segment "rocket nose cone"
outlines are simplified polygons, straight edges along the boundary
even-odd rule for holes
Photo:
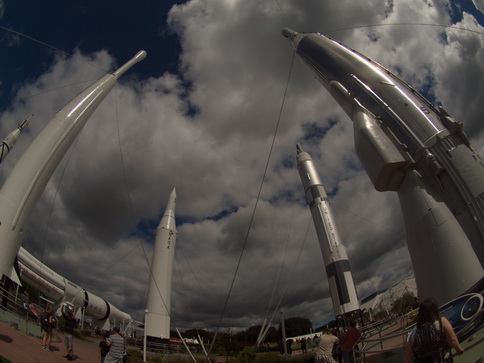
[[[310,155],[305,151],[302,148],[301,144],[297,142],[296,147],[297,150],[296,157],[298,167],[303,163],[306,161],[312,161],[312,159]]]
[[[295,40],[294,39],[298,34],[298,33],[288,28],[284,28],[282,31],[283,36],[291,40]]]
[[[132,58],[112,74],[116,77],[116,80],[135,64],[141,61],[146,58],[147,53],[143,50],[141,50]]]
[[[135,56],[134,59],[137,59],[135,60],[140,61],[146,58],[147,54],[148,53],[144,50],[140,50]]]
[[[302,152],[304,152],[300,143],[298,143],[296,144],[297,154],[298,154]]]

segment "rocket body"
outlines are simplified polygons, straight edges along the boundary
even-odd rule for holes
[[[343,314],[359,309],[359,305],[355,287],[345,247],[342,245],[340,236],[336,226],[335,220],[329,204],[327,196],[321,180],[312,160],[308,153],[304,152],[298,143],[297,162],[298,169],[308,202],[317,234],[325,266],[333,304],[333,309],[335,316]]]
[[[95,82],[61,109],[46,125],[29,146],[17,163],[0,191],[0,276],[4,274],[11,277],[13,263],[20,247],[22,235],[31,214],[52,174],[67,151],[89,118],[108,93],[114,86],[117,79],[128,69],[147,55],[143,50],[113,74],[109,74]]]
[[[156,238],[152,259],[148,292],[146,332],[147,337],[166,339],[170,339],[170,315],[171,297],[172,275],[177,233],[175,222],[176,192],[174,188],[169,196],[165,212],[157,229]]]
[[[34,287],[48,298],[55,301],[56,303],[67,302],[76,309],[84,308],[84,314],[104,324],[105,322],[124,327],[132,320],[129,314],[121,311],[107,301],[75,284],[43,264],[26,250],[20,247],[18,255],[17,254],[21,279]],[[108,329],[112,326],[105,326]]]
[[[484,167],[462,130],[462,123],[455,121],[443,108],[436,108],[412,88],[385,68],[361,54],[331,39],[319,34],[299,34],[289,29],[284,29],[282,34],[291,40],[297,53],[302,61],[315,75],[353,121],[355,150],[376,190],[381,191],[396,191],[399,197],[405,228],[407,244],[411,257],[420,298],[435,297],[439,303],[444,303],[471,290],[483,281],[484,249]]]

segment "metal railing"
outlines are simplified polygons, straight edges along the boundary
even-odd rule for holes
[[[187,352],[183,344],[179,344],[154,342],[146,341],[146,348],[147,352],[153,353],[170,354],[182,354]],[[126,342],[128,346],[137,348],[141,350],[143,349],[143,339],[133,338],[127,338]],[[202,353],[202,348],[197,345],[188,345],[192,353]]]
[[[390,353],[394,353],[403,350],[405,346],[409,332],[412,330],[415,324],[415,320],[418,310],[414,310],[400,317],[396,317],[392,319],[388,319],[365,326],[363,332],[363,338],[359,340],[358,344],[362,349],[355,348],[353,352],[360,356],[361,361],[366,362],[368,357],[372,357],[374,360],[377,357],[383,358]]]
[[[7,291],[3,286],[0,285],[1,302],[0,305],[0,321],[28,335],[40,336],[40,319],[32,313],[26,301],[22,301],[22,297],[16,292]],[[39,311],[43,310],[39,306],[34,304]]]

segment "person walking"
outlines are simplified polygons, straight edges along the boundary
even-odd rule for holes
[[[444,317],[439,317],[439,313],[438,306],[434,298],[430,298],[420,303],[417,319],[417,326],[410,334],[406,345],[404,363],[410,363],[413,359],[415,363],[426,362],[444,362],[446,355],[450,353],[450,347],[454,348],[458,354],[462,354],[464,351],[459,342],[449,321]]]
[[[306,354],[307,352],[307,345],[306,338],[302,337],[304,338],[301,338],[300,342],[300,346],[301,348],[302,354]]]

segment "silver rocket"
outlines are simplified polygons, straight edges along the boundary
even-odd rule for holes
[[[12,267],[20,246],[22,235],[32,212],[55,169],[91,115],[113,87],[119,77],[135,64],[146,57],[146,51],[140,51],[134,57],[112,74],[106,75],[87,88],[59,111],[46,125],[29,146],[17,163],[0,191],[0,275],[14,276]]]
[[[335,316],[343,314],[359,309],[359,305],[355,287],[345,247],[342,245],[341,240],[327,196],[320,177],[309,154],[301,149],[300,144],[297,144],[297,166],[311,212],[323,257],[330,289],[333,305],[333,309]]]
[[[15,144],[21,132],[28,126],[28,122],[33,115],[32,115],[27,119],[26,119],[13,131],[6,137],[0,146],[0,163],[3,161]]]
[[[151,264],[147,306],[146,328],[146,336],[154,338],[170,339],[170,317],[171,297],[172,275],[177,233],[175,221],[176,192],[174,188],[169,196],[165,212],[157,229],[156,238]]]
[[[478,289],[484,282],[484,167],[480,158],[473,150],[464,132],[462,123],[456,121],[441,107],[436,108],[415,90],[385,68],[358,52],[320,34],[310,33],[301,34],[285,28],[282,35],[291,40],[299,57],[340,105],[353,122],[355,150],[376,190],[397,192],[404,222],[408,249],[411,257],[420,298],[435,297],[439,303],[444,303],[466,292]]]

